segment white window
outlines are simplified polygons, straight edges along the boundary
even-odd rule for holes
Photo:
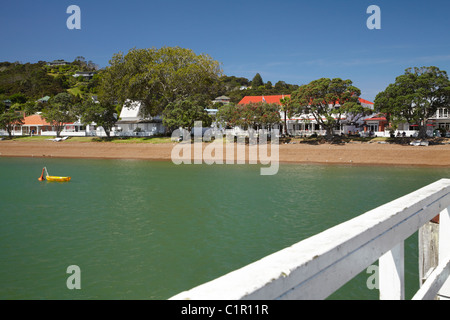
[[[437,118],[448,118],[449,115],[448,110],[447,108],[439,108],[437,111]]]

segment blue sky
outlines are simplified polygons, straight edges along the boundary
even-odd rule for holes
[[[305,84],[320,77],[351,79],[355,85],[361,89],[363,98],[371,100],[408,67],[434,65],[450,73],[450,0],[417,1],[413,0],[321,0],[309,1],[297,0],[259,1],[249,0],[193,0],[129,1],[77,0],[2,0],[0,7],[0,61],[20,61],[24,63],[60,59],[71,61],[81,55],[103,67],[107,66],[113,54],[119,52],[127,53],[132,47],[143,48],[170,46],[178,46],[192,49],[197,53],[207,53],[222,64],[223,73],[251,79],[258,71],[265,82],[270,81],[274,84],[280,80],[293,84]],[[66,27],[67,7],[74,4],[81,8],[81,30],[70,30]],[[371,4],[381,7],[381,30],[369,30],[365,25],[370,15],[365,12]]]

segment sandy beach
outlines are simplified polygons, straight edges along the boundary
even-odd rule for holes
[[[423,146],[415,146],[384,143],[353,142],[339,145],[329,144],[312,145],[301,143],[279,145],[279,162],[298,163],[341,164],[364,165],[428,166],[443,167],[450,167],[450,144]],[[171,152],[177,143],[163,143],[159,144],[141,143],[86,142],[74,141],[69,140],[60,142],[48,141],[28,141],[6,140],[0,141],[0,157],[34,157],[120,159],[164,160],[171,161]],[[248,146],[246,146],[247,154],[246,158],[248,161]],[[203,148],[209,145],[204,143]]]

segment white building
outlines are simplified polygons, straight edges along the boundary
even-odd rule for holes
[[[150,136],[158,134],[164,134],[166,130],[162,123],[162,118],[159,116],[153,117],[149,116],[145,116],[142,111],[141,102],[135,101],[132,102],[128,102],[123,105],[119,118],[119,122],[116,122],[117,130],[119,131],[118,135],[127,136]]]
[[[78,78],[78,77],[82,77],[86,80],[89,80],[93,78],[95,74],[95,72],[87,72],[77,71],[73,76],[73,77]]]
[[[286,117],[287,132],[281,131],[290,135],[308,136],[314,134],[324,135],[326,132],[317,121],[312,114],[300,114],[296,115],[291,115],[291,117]],[[340,128],[336,128],[335,134],[354,132],[359,131],[363,129],[364,119],[362,115],[358,115],[353,117],[347,114],[341,114],[340,119]],[[269,96],[246,96],[238,103],[241,105],[252,103],[258,103],[262,102],[267,103],[274,103],[281,106],[280,100],[290,97],[290,95],[271,95]],[[367,108],[374,109],[374,103],[367,100],[359,98],[361,105]],[[279,110],[282,125],[284,128],[284,122],[285,116],[284,111]]]
[[[229,104],[231,100],[231,98],[226,96],[219,96],[221,97],[217,97],[212,101],[214,105],[216,103],[221,103],[225,105],[225,104]]]

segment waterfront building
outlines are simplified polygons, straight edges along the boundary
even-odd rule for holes
[[[324,135],[325,131],[313,116],[312,114],[296,114],[289,117],[287,115],[286,120],[287,128],[282,131],[289,135],[298,136],[308,136],[314,134]],[[340,127],[335,130],[335,134],[347,133],[351,132],[352,133],[360,132],[364,130],[364,120],[362,115],[351,116],[346,114],[342,114],[340,120],[341,122]],[[285,98],[290,98],[290,95],[271,95],[267,96],[245,96],[237,105],[243,105],[251,103],[274,103],[280,106],[280,110],[279,112],[283,124],[285,117],[285,113],[281,108],[281,100]],[[374,103],[365,99],[359,98],[361,105],[367,108],[374,109]]]
[[[48,122],[39,114],[36,114],[24,117],[23,125],[19,126],[17,126],[17,130],[15,130],[15,135],[40,135],[44,132],[53,131],[53,126]]]
[[[398,124],[396,129],[392,132],[389,130],[390,125],[388,122],[385,114],[377,114],[364,119],[366,132],[371,132],[376,136],[388,137],[392,135],[399,136],[414,137],[418,135],[419,128],[418,124],[403,122]],[[428,119],[426,124],[427,130],[427,135],[431,137],[434,136],[450,136],[450,115],[447,108],[440,108],[432,117]]]
[[[118,135],[127,136],[150,136],[158,134],[163,134],[166,130],[162,123],[162,117],[160,116],[153,117],[144,115],[142,111],[142,107],[141,102],[135,101],[132,102],[128,101],[123,106],[119,117],[119,121],[116,122],[117,129],[118,131]]]

